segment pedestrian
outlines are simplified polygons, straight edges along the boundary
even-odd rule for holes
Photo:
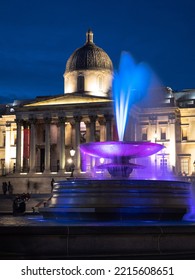
[[[7,186],[9,195],[12,195],[13,193],[13,186],[10,182],[9,180],[8,184],[8,188]]]
[[[54,185],[55,181],[54,178],[52,178],[51,183],[51,192],[53,192]]]
[[[75,166],[73,162],[72,163],[70,167],[71,174],[70,177],[74,177],[74,173],[73,175],[75,168]]]
[[[30,190],[30,180],[27,180],[27,191],[29,194]]]
[[[6,195],[8,188],[7,187],[7,183],[5,182],[3,182],[2,186],[3,194]]]

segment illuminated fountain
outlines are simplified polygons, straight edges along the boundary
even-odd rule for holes
[[[112,178],[128,178],[132,171],[135,169],[143,168],[144,167],[130,162],[131,159],[150,156],[164,148],[164,146],[156,143],[146,142],[131,142],[123,141],[124,139],[125,130],[129,117],[130,112],[132,105],[144,99],[144,97],[149,95],[153,86],[157,88],[155,76],[149,67],[143,63],[136,65],[132,57],[126,52],[122,52],[121,59],[119,68],[119,72],[115,72],[114,75],[112,90],[114,103],[114,108],[119,141],[117,142],[104,142],[88,143],[81,145],[80,149],[83,154],[87,154],[94,157],[110,159],[112,163],[102,164],[97,168],[102,169],[107,169]]]
[[[113,95],[118,133],[119,141],[101,142],[87,143],[80,146],[81,152],[85,155],[109,159],[111,162],[99,166],[100,169],[107,169],[111,176],[110,179],[97,180],[93,179],[77,179],[60,181],[56,183],[52,197],[49,202],[48,206],[41,209],[40,210],[44,217],[53,217],[62,218],[67,221],[117,221],[144,220],[181,220],[190,207],[191,201],[189,188],[190,184],[185,182],[158,180],[140,180],[128,179],[133,169],[138,169],[144,167],[131,162],[132,159],[149,156],[154,154],[161,150],[164,146],[156,143],[146,142],[127,142],[123,141],[126,126],[130,110],[132,105],[144,99],[150,90],[150,87],[153,82],[153,77],[149,68],[143,64],[136,65],[131,57],[128,53],[123,53],[121,59],[119,73],[115,73],[113,81]]]
[[[165,147],[157,143],[146,142],[127,142],[121,141],[117,142],[111,141],[109,142],[98,142],[82,144],[80,148],[83,154],[87,154],[94,157],[104,158],[111,159],[112,162],[98,166],[99,169],[107,169],[110,174],[112,178],[128,178],[131,173],[134,169],[139,169],[144,167],[130,162],[131,159],[153,155],[163,148]]]

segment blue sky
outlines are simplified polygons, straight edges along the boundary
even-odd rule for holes
[[[128,0],[112,1],[100,0],[96,1],[82,0],[69,1],[63,0],[36,0],[32,1],[20,0],[1,0],[0,11],[0,102],[6,102],[15,99],[33,98],[42,95],[55,95],[63,93],[63,75],[67,60],[74,50],[85,43],[85,34],[89,27],[94,31],[94,42],[105,50],[113,61],[114,69],[118,68],[120,55],[123,50],[130,52],[137,62],[146,61],[155,72],[165,86],[169,86],[176,90],[181,90],[187,88],[195,88],[194,78],[195,54],[195,19],[194,15],[195,5],[194,0],[138,0],[134,1]]]

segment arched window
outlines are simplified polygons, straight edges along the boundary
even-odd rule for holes
[[[98,86],[99,90],[102,90],[103,86],[103,77],[102,76],[98,76]]]
[[[77,90],[80,91],[84,91],[84,76],[83,75],[79,75],[77,78]]]

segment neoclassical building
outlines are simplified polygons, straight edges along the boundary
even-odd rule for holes
[[[74,162],[76,176],[96,176],[95,168],[100,159],[93,160],[80,153],[79,147],[80,143],[95,141],[117,140],[117,134],[113,110],[112,91],[113,67],[111,59],[103,49],[94,44],[92,30],[87,31],[85,44],[74,51],[67,61],[64,74],[64,94],[47,97],[38,97],[33,100],[14,102],[5,106],[0,106],[0,175],[16,177],[23,176],[32,177],[36,174],[41,174],[45,176],[70,176],[70,165]],[[180,92],[175,92],[167,86],[164,90],[164,102],[157,106],[152,107],[148,105],[144,107],[134,106],[131,112],[124,140],[150,141],[162,144],[166,147],[156,155],[140,161],[147,166],[152,165],[158,173],[163,169],[170,173],[185,173],[191,176],[195,167],[195,90],[184,90]],[[71,149],[75,149],[75,156],[70,155]]]

